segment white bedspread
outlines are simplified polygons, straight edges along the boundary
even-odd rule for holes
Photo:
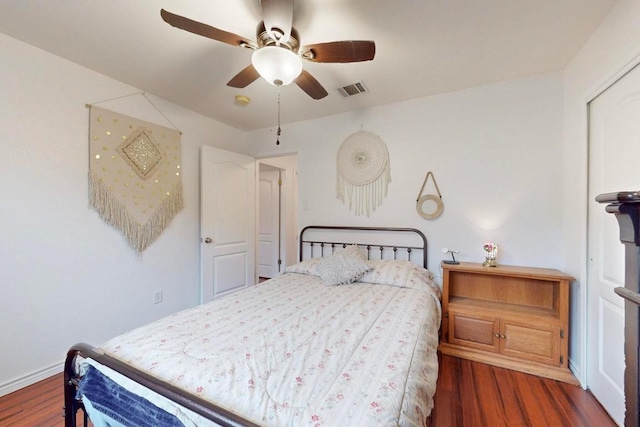
[[[337,286],[325,286],[316,275],[285,274],[247,290],[173,315],[110,340],[99,348],[105,352],[201,397],[210,400],[259,424],[273,426],[379,426],[388,425],[423,426],[432,409],[438,368],[436,352],[440,319],[439,298],[427,289],[417,289],[359,283]]]

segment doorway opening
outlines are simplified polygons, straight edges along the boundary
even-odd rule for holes
[[[297,155],[290,155],[286,156],[261,159],[257,160],[258,167],[257,252],[257,274],[260,282],[276,276],[287,266],[296,263],[297,247],[297,210],[298,200],[297,177]]]

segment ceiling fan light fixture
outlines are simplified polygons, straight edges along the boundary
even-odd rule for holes
[[[276,46],[265,46],[255,51],[252,55],[252,64],[262,78],[271,84],[277,86],[290,84],[302,73],[302,62],[300,56],[288,49]]]

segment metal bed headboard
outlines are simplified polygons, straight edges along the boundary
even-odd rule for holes
[[[412,261],[412,253],[421,251],[423,268],[427,268],[427,240],[424,234],[419,230],[412,228],[380,227],[335,226],[308,226],[303,228],[300,233],[299,246],[299,261],[304,260],[305,246],[309,247],[310,258],[315,254],[314,249],[319,248],[321,257],[330,255],[338,249],[354,244],[367,250],[367,258],[371,259],[372,252],[379,251],[380,259],[383,259],[384,254],[390,250],[393,254],[393,259],[398,259],[398,253],[405,253],[409,261]],[[399,245],[387,243],[366,243],[361,241],[341,242],[318,239],[305,238],[305,234],[313,231],[338,231],[353,232],[365,231],[372,232],[372,234],[387,232],[398,237],[402,235],[410,236],[415,240],[419,240],[421,245]],[[325,250],[331,251],[325,254]]]

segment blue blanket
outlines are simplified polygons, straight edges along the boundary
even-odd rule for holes
[[[123,388],[92,366],[88,365],[86,373],[80,381],[79,392],[85,402],[85,406],[89,407],[102,415],[107,421],[100,423],[109,426],[142,427],[184,427],[177,417],[154,405],[145,399]],[[99,425],[96,420],[92,419],[95,425]]]

